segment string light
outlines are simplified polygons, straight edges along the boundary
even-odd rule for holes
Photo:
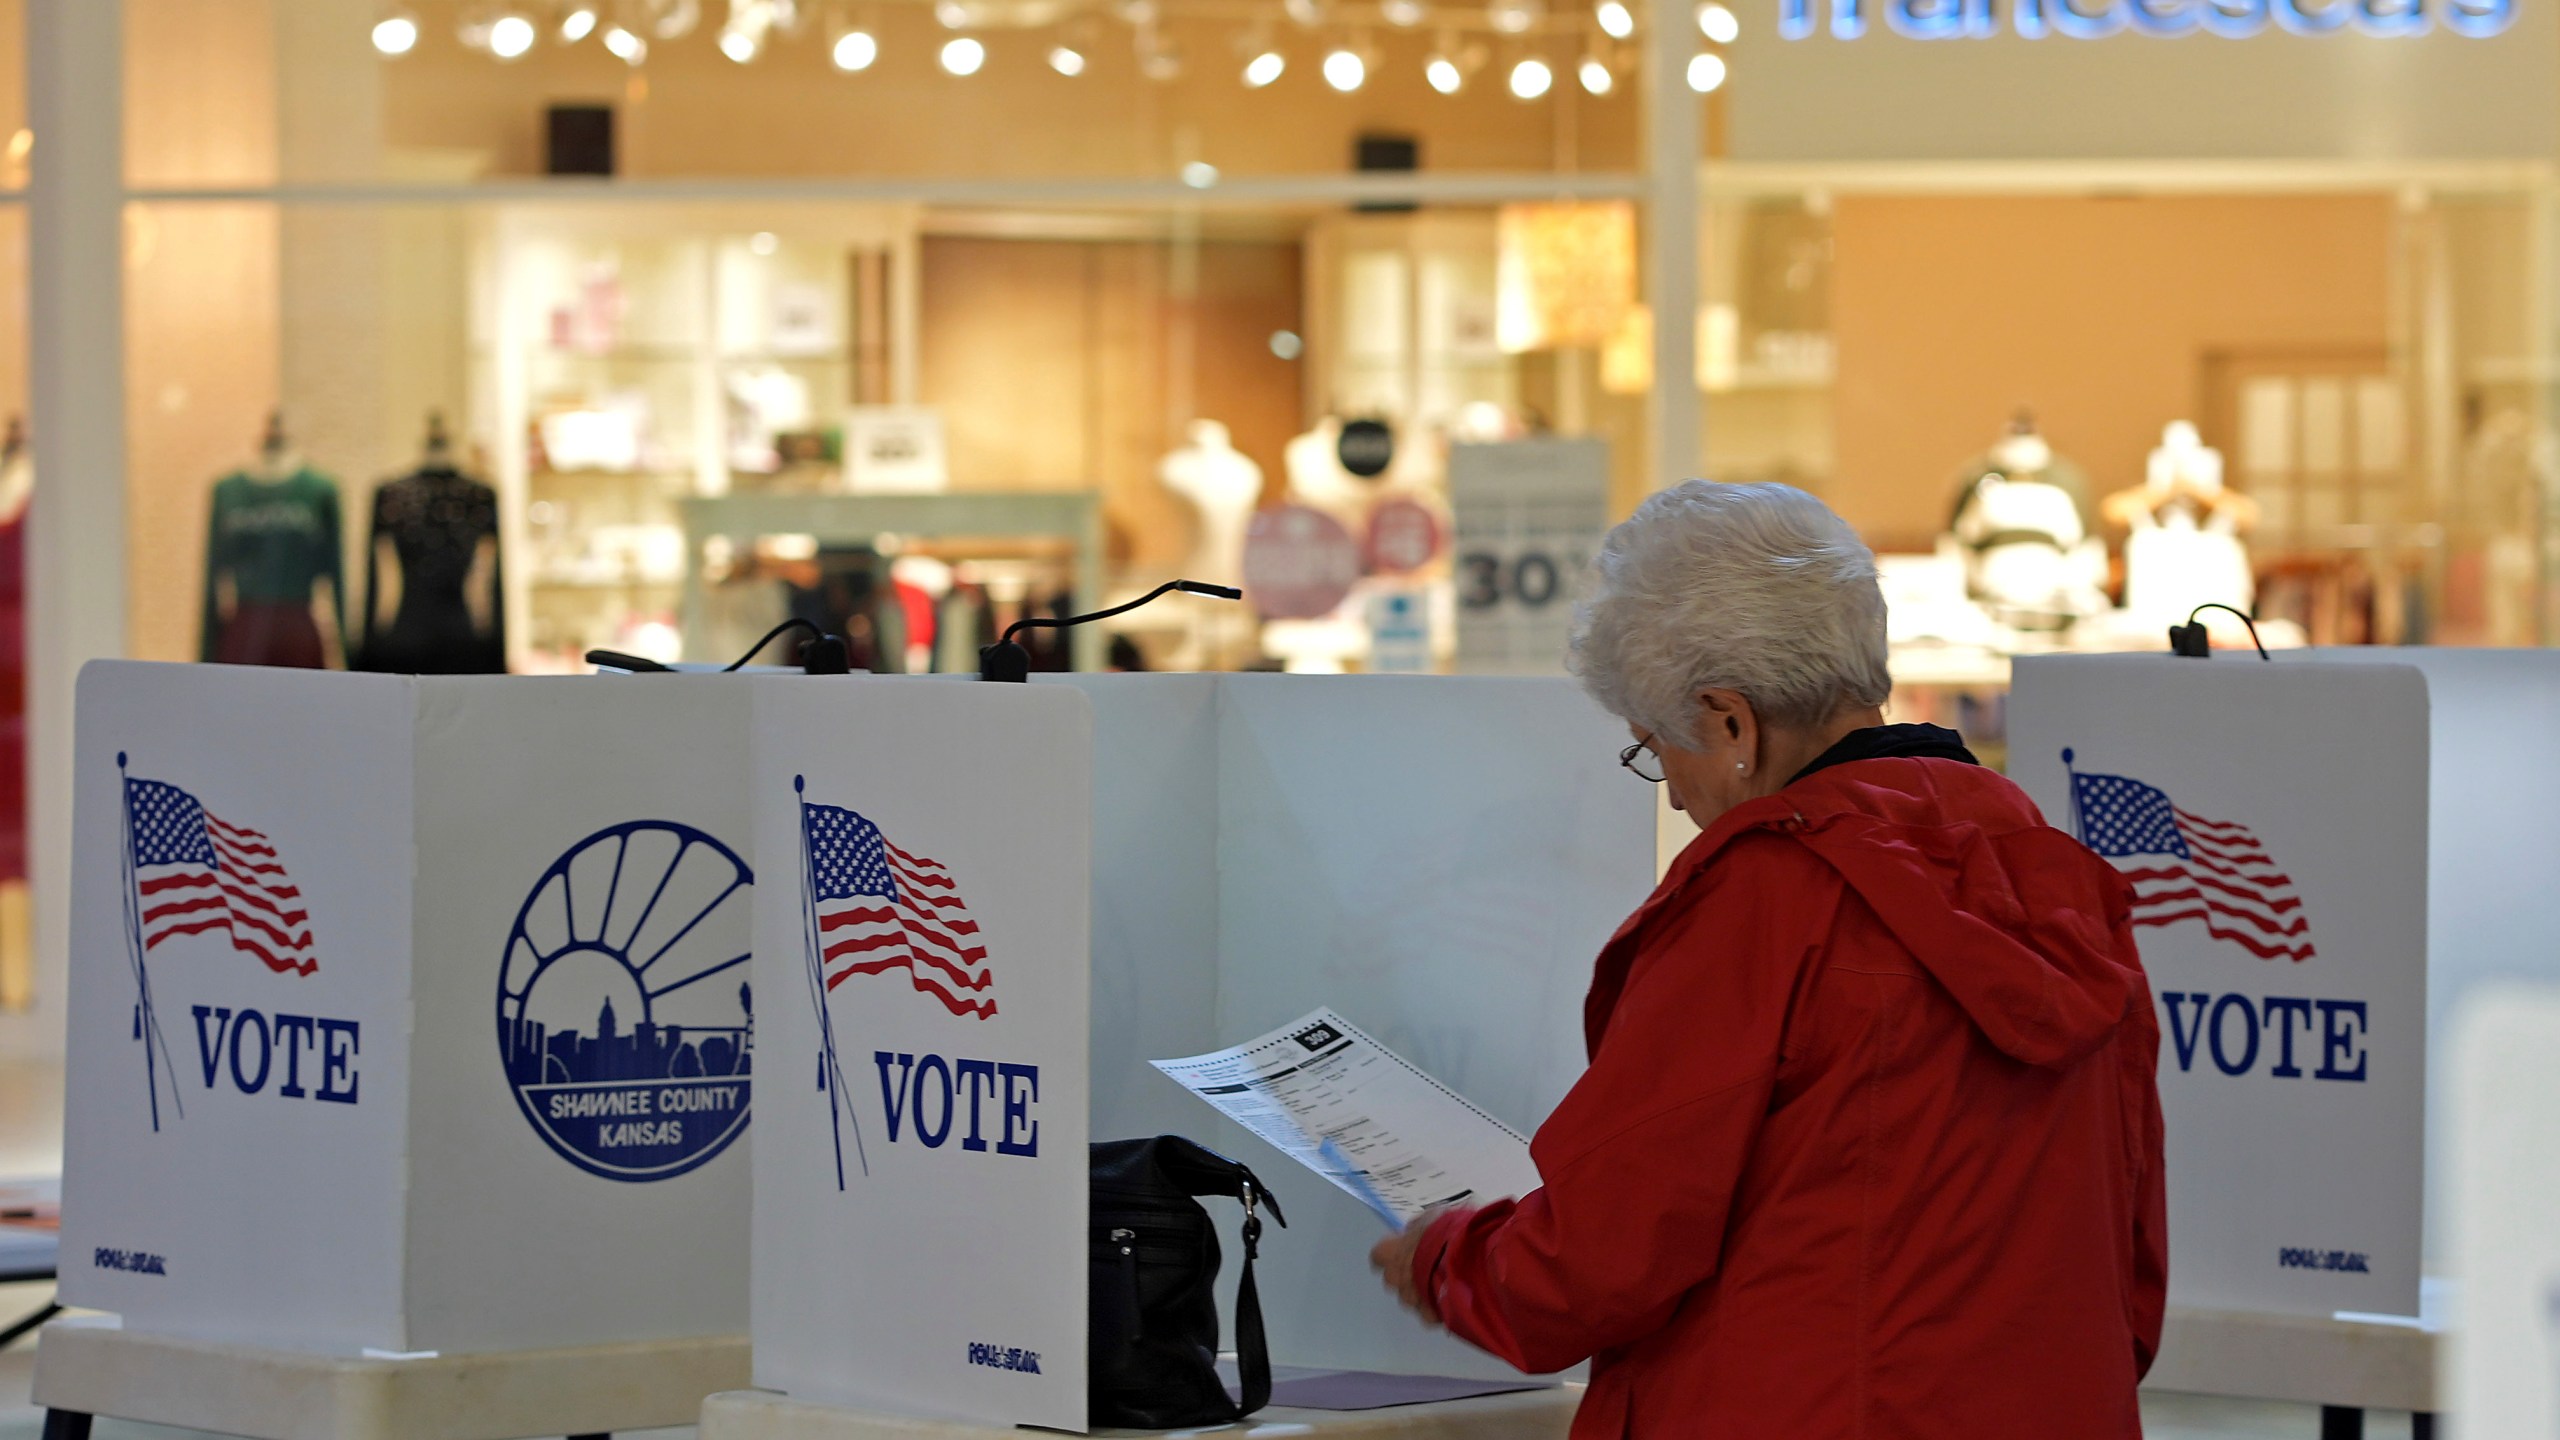
[[[966,77],[976,74],[982,67],[986,58],[984,45],[973,37],[961,36],[944,43],[939,53],[939,63],[947,73],[956,77]]]
[[[1243,83],[1249,88],[1256,89],[1264,88],[1280,78],[1286,69],[1286,58],[1277,49],[1264,49],[1249,60],[1242,72]]]
[[[1595,10],[1595,18],[1602,31],[1613,39],[1622,41],[1631,38],[1636,27],[1633,13],[1623,0],[1602,0]]]
[[[1464,75],[1457,63],[1446,55],[1436,54],[1427,61],[1425,72],[1427,81],[1434,90],[1443,95],[1455,95],[1463,88]]]
[[[531,49],[537,37],[536,28],[530,20],[519,14],[508,13],[493,20],[488,29],[486,43],[492,55],[503,61],[510,61],[521,57]]]
[[[1592,96],[1605,96],[1613,89],[1614,76],[1606,62],[1596,55],[1586,55],[1578,65],[1578,77],[1585,91]]]
[[[415,15],[405,9],[394,11],[380,19],[371,30],[371,42],[378,53],[388,58],[407,54],[414,48],[420,36],[420,27]]]
[[[644,62],[648,53],[648,42],[636,32],[617,24],[607,28],[601,42],[607,51],[635,68]]]
[[[1723,58],[1711,52],[1702,52],[1693,57],[1687,68],[1687,81],[1694,92],[1705,94],[1717,90],[1727,79],[1728,67]]]
[[[1513,67],[1509,79],[1509,89],[1516,98],[1525,101],[1540,99],[1551,89],[1554,78],[1552,68],[1542,59],[1530,57],[1521,60]]]
[[[1326,83],[1337,92],[1348,93],[1358,90],[1366,82],[1367,64],[1361,55],[1348,48],[1336,48],[1325,56],[1321,69]]]
[[[1697,24],[1705,38],[1718,45],[1731,45],[1738,37],[1740,28],[1738,19],[1733,11],[1717,0],[1706,0],[1696,11]]]
[[[561,43],[573,44],[581,41],[597,28],[598,14],[595,5],[582,3],[571,6],[563,16],[557,32]]]
[[[1072,45],[1061,43],[1050,49],[1047,59],[1051,68],[1059,75],[1071,78],[1082,75],[1087,67],[1087,60],[1083,53]]]
[[[867,69],[877,60],[879,48],[876,38],[866,30],[853,27],[836,36],[830,47],[830,59],[835,68],[844,73],[857,73]]]
[[[1408,29],[1420,26],[1430,18],[1430,9],[1425,0],[1381,0],[1380,15],[1391,26]]]
[[[752,62],[761,51],[761,39],[744,27],[731,26],[723,29],[718,42],[721,53],[734,62],[742,65]]]

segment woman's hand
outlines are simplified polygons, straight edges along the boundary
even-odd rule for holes
[[[1414,1273],[1414,1259],[1423,1234],[1445,1211],[1436,1207],[1416,1217],[1400,1231],[1381,1240],[1371,1249],[1370,1262],[1380,1274],[1385,1288],[1396,1296],[1401,1304],[1415,1313],[1430,1327],[1439,1328],[1441,1321],[1432,1298]]]

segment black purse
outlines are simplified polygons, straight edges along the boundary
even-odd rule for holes
[[[1271,1369],[1253,1269],[1262,1228],[1258,1206],[1286,1226],[1275,1199],[1247,1167],[1177,1135],[1096,1143],[1091,1146],[1090,1248],[1089,1413],[1092,1424],[1144,1428],[1221,1424],[1241,1419],[1269,1403]],[[1219,1319],[1213,1286],[1221,1263],[1220,1245],[1209,1215],[1193,1196],[1230,1195],[1242,1200],[1244,1256],[1236,1309],[1241,1401],[1231,1398],[1217,1372]]]

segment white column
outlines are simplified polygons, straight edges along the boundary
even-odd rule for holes
[[[1644,161],[1647,189],[1643,233],[1643,282],[1653,321],[1653,390],[1648,409],[1647,491],[1696,475],[1702,467],[1702,416],[1696,370],[1697,314],[1700,298],[1701,102],[1687,86],[1687,63],[1699,47],[1693,0],[1649,0],[1643,42]]]
[[[38,490],[30,515],[28,637],[32,878],[38,989],[33,1015],[0,1018],[0,1048],[57,1053],[62,1048],[68,925],[74,683],[86,659],[123,654],[125,639],[125,447],[123,313],[122,0],[33,0],[27,11],[28,118],[35,140],[29,181],[31,432]]]

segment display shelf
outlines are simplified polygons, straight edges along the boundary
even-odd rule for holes
[[[922,539],[1055,537],[1074,546],[1072,602],[1078,613],[1098,608],[1104,585],[1104,541],[1099,496],[1088,491],[996,492],[959,491],[936,494],[736,494],[679,500],[688,558],[680,622],[689,648],[708,632],[712,604],[700,570],[706,541],[719,537],[743,549],[764,535],[813,536],[820,545],[868,543],[885,534]],[[1083,626],[1073,632],[1075,666],[1079,671],[1104,669],[1109,638],[1099,626]],[[688,659],[711,659],[688,650]]]

